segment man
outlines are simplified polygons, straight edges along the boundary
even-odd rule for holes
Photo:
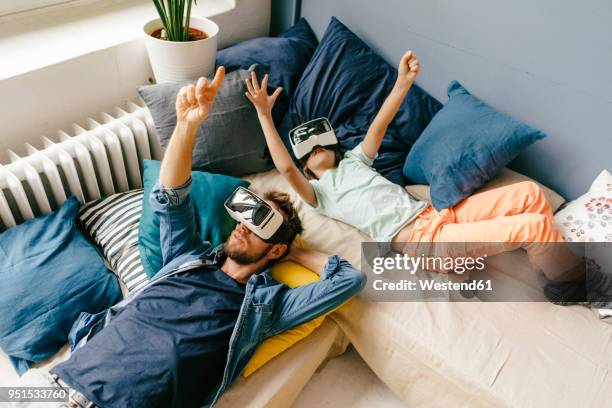
[[[264,339],[312,319],[336,307],[358,292],[364,285],[364,275],[339,257],[289,247],[301,228],[300,220],[287,195],[273,192],[265,195],[265,201],[245,190],[239,192],[258,202],[272,221],[265,225],[239,222],[222,248],[213,248],[199,240],[195,228],[193,205],[189,196],[192,152],[196,130],[208,115],[224,76],[224,68],[220,66],[211,84],[204,78],[180,90],[176,100],[177,124],[162,161],[159,179],[149,198],[160,221],[160,234],[164,265],[154,280],[137,295],[113,308],[104,315],[83,315],[71,331],[71,342],[77,346],[70,359],[51,370],[50,380],[71,391],[72,399],[82,406],[121,407],[195,407],[213,405],[243,369],[259,343]],[[285,257],[315,271],[321,271],[321,281],[293,289],[272,280],[268,273],[269,265]],[[235,219],[246,220],[239,205],[230,203],[225,206]],[[274,223],[275,215],[277,229],[263,231]]]

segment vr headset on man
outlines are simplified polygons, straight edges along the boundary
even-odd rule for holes
[[[277,210],[263,199],[251,191],[243,187],[238,187],[224,203],[225,209],[234,220],[241,223],[252,232],[264,241],[268,243],[285,243],[290,244],[294,237],[295,232],[291,226],[285,222],[282,213]]]

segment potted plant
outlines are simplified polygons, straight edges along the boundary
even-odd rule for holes
[[[148,22],[144,25],[145,41],[153,72],[158,83],[183,81],[211,74],[214,68],[217,46],[218,25],[207,18],[191,16],[191,8],[193,0],[152,0],[158,12],[159,17]]]

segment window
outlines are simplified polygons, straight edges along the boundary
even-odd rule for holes
[[[0,16],[2,16],[39,10],[45,8],[58,5],[72,3],[80,0],[0,0]]]

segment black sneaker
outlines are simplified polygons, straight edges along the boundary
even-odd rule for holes
[[[595,266],[591,265],[587,271],[587,275],[586,284],[589,304],[595,308],[609,309],[612,308],[612,275],[603,271],[596,263]]]
[[[564,306],[573,305],[583,305],[588,304],[587,299],[586,279],[584,277],[571,281],[560,282],[552,281],[547,283],[544,288],[544,293],[548,300],[555,304]]]

